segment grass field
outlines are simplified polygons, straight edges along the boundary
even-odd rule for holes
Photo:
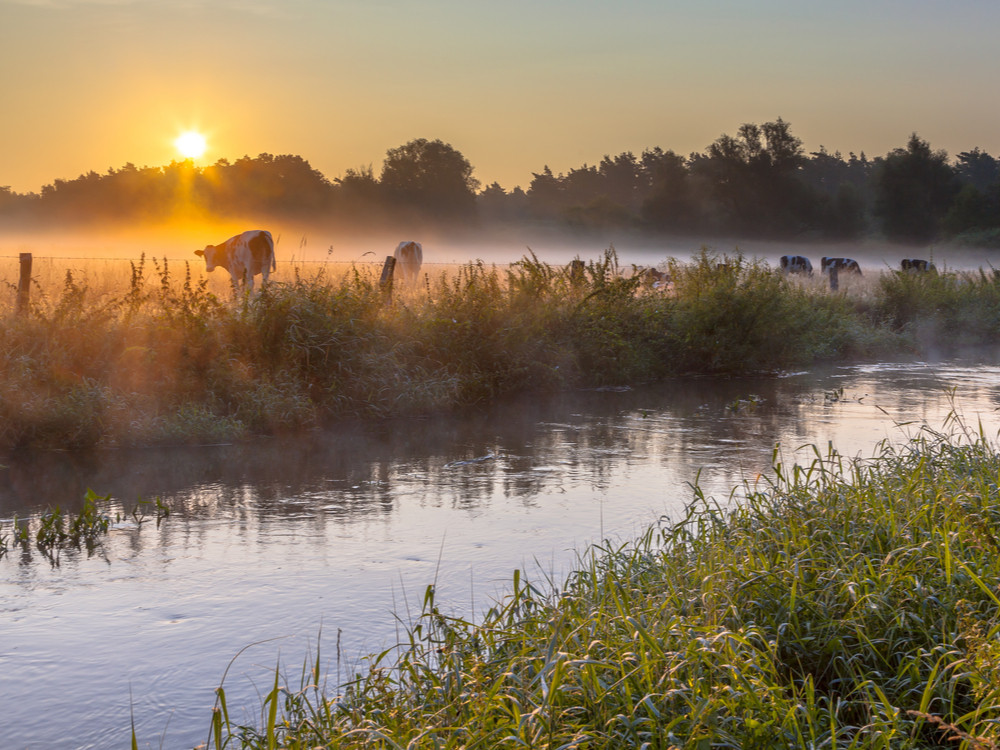
[[[8,288],[0,308],[0,451],[26,446],[70,448],[103,445],[219,442],[309,428],[339,415],[379,416],[433,412],[466,406],[518,391],[642,383],[680,375],[732,375],[773,372],[829,361],[896,358],[946,348],[996,345],[1000,339],[1000,284],[992,274],[948,273],[912,275],[890,272],[857,282],[845,279],[840,291],[833,294],[819,277],[806,281],[785,278],[760,261],[703,250],[688,261],[667,261],[674,282],[670,293],[645,288],[629,268],[619,267],[614,251],[587,262],[580,277],[529,256],[508,266],[431,266],[416,289],[395,288],[390,298],[378,283],[378,265],[285,263],[266,290],[251,298],[234,296],[225,273],[205,274],[202,266],[145,258],[139,262],[35,260],[29,313],[15,314],[16,260],[6,258],[0,268]]]

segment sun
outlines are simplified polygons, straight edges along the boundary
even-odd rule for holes
[[[184,158],[191,159],[196,159],[201,157],[205,152],[207,145],[205,137],[201,134],[195,131],[186,131],[181,134],[175,139],[174,144],[178,151]]]

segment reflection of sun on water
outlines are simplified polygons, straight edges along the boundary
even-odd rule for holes
[[[194,131],[187,131],[178,136],[174,144],[178,151],[183,157],[193,159],[201,157],[206,149],[206,141],[203,135]]]

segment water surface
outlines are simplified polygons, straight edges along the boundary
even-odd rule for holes
[[[141,747],[188,748],[205,741],[215,688],[240,648],[225,683],[234,720],[251,720],[280,660],[293,678],[319,638],[331,685],[363,664],[362,656],[396,643],[401,623],[416,615],[426,586],[434,582],[443,611],[473,617],[506,590],[516,567],[534,579],[561,582],[581,551],[594,541],[629,539],[662,517],[678,517],[693,498],[692,483],[725,504],[735,488],[769,474],[776,443],[784,462],[807,462],[831,445],[847,456],[869,456],[880,440],[902,441],[925,425],[941,430],[956,409],[968,425],[994,435],[1000,424],[1000,365],[956,361],[845,367],[768,379],[674,381],[628,390],[586,391],[512,401],[457,416],[367,424],[343,423],[330,431],[240,445],[77,454],[53,453],[6,457],[0,475],[0,519],[36,514],[55,504],[78,509],[86,487],[111,496],[122,512],[137,499],[161,497],[174,511],[163,523],[119,523],[99,554],[63,553],[57,568],[37,554],[0,559],[0,687],[4,748],[127,748],[131,710]]]

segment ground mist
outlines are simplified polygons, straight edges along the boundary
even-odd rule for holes
[[[96,284],[85,272],[68,268],[60,281],[34,285],[29,313],[16,315],[11,294],[0,329],[0,451],[27,446],[69,448],[118,445],[216,442],[314,427],[334,417],[422,414],[461,407],[519,391],[634,384],[685,375],[729,376],[800,368],[820,361],[891,358],[948,345],[994,345],[1000,337],[1000,284],[992,273],[903,274],[889,271],[858,284],[845,279],[840,292],[831,292],[824,281],[786,279],[761,260],[703,250],[687,261],[667,261],[673,284],[667,292],[649,287],[611,251],[586,263],[577,275],[529,256],[503,267],[477,262],[425,275],[417,288],[384,289],[370,266],[334,272],[298,264],[253,297],[230,294],[183,264],[144,259],[129,265],[129,273],[115,284]]]

